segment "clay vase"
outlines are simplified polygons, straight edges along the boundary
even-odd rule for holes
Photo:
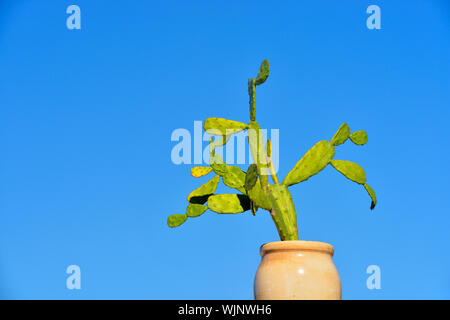
[[[339,275],[332,259],[334,248],[329,244],[321,242],[311,241],[296,241],[282,241],[272,242],[265,244],[260,248],[260,252],[262,259],[257,271],[254,282],[254,296],[256,300],[341,300],[341,285]]]

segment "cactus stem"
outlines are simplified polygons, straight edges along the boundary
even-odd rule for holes
[[[249,95],[250,113],[250,119],[251,121],[255,121],[255,79],[252,78],[248,80],[248,91]]]
[[[273,164],[272,156],[271,141],[272,140],[268,139],[266,144],[268,160],[269,164],[269,168],[272,179],[275,184],[279,184],[278,178],[277,178],[275,170]]]

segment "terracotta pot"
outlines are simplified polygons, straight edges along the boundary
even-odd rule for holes
[[[261,247],[260,252],[262,259],[256,274],[254,282],[254,297],[258,300],[341,300],[341,285],[339,276],[336,268],[332,260],[334,250],[332,246],[326,243],[313,241],[296,241],[280,241],[268,243]]]

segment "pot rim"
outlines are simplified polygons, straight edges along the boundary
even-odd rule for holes
[[[294,240],[286,240],[284,241],[279,241],[271,242],[264,244],[260,247],[260,255],[263,256],[269,252],[284,251],[316,251],[320,252],[329,253],[332,257],[334,253],[334,247],[330,244],[323,242],[316,241]]]

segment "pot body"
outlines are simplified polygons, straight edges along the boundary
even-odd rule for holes
[[[321,242],[311,241],[296,241],[280,241],[268,243],[261,247],[260,252],[262,259],[257,271],[254,282],[254,297],[258,300],[341,300],[341,285],[339,275],[332,259],[334,251],[333,247],[329,244]]]

